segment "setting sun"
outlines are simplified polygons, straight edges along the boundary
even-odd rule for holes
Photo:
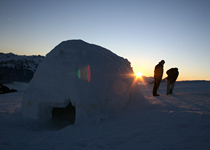
[[[143,74],[140,72],[136,72],[136,74],[135,74],[137,78],[140,78]]]

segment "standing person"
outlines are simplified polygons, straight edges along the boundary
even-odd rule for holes
[[[159,96],[159,94],[157,94],[157,90],[159,87],[160,83],[162,79],[163,73],[163,65],[166,63],[164,62],[166,61],[162,60],[155,66],[154,73],[154,83],[153,92],[153,96]]]
[[[173,91],[175,84],[177,78],[179,74],[178,69],[179,68],[172,68],[170,69],[166,72],[168,76],[167,79],[167,95],[170,94],[174,93],[173,92]]]

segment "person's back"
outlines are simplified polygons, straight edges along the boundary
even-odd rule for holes
[[[171,82],[175,82],[179,74],[178,69],[179,68],[172,68],[170,69],[166,72],[168,76],[167,79],[168,80]]]
[[[163,71],[163,65],[159,63],[159,65],[158,63],[155,67],[154,74],[154,78],[158,80],[161,80],[162,79]]]

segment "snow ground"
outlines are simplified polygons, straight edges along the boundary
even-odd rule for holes
[[[210,150],[210,82],[200,81],[190,81],[188,82],[177,82],[175,86],[174,94],[166,96],[166,83],[161,83],[159,90],[160,97],[152,97],[152,91],[153,85],[149,84],[144,85],[140,85],[141,90],[146,100],[150,103],[149,107],[134,113],[132,112],[124,112],[124,114],[117,114],[106,120],[90,124],[71,125],[61,129],[59,129],[50,122],[39,120],[29,120],[22,118],[20,110],[22,98],[24,93],[24,88],[28,86],[21,83],[19,92],[0,95],[0,150],[18,150],[16,149],[26,150],[48,149],[55,150],[59,149],[72,150],[98,150],[102,149],[117,150],[177,150],[195,150],[199,149],[206,150]]]

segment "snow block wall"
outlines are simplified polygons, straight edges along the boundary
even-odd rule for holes
[[[134,82],[135,78],[133,75],[133,71],[128,60],[118,56],[110,51],[99,46],[87,43],[81,40],[69,40],[61,43],[52,50],[40,64],[23,98],[22,105],[22,109],[23,115],[35,118],[43,118],[50,119],[52,116],[52,109],[56,107],[61,107],[65,108],[70,102],[75,108],[76,114],[75,119],[76,123],[105,119],[114,113],[126,110],[130,107],[132,109],[135,107],[141,108],[144,103],[144,99],[136,82]]]

